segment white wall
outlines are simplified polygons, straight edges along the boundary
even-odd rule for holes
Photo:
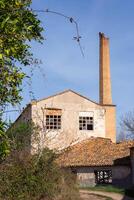
[[[43,126],[42,122],[44,121],[44,125],[45,123],[45,118],[43,119],[43,115],[45,116],[45,108],[57,108],[62,109],[62,126],[61,130],[57,131],[45,131],[45,130],[41,132],[42,144],[43,146],[47,146],[52,149],[56,148],[61,149],[66,147],[73,143],[89,138],[92,136],[95,137],[105,137],[105,109],[99,105],[80,96],[70,91],[58,95],[41,101],[40,101],[32,105],[32,120],[42,128]],[[83,130],[79,130],[79,116],[80,112],[93,112],[94,118],[94,130],[89,130],[87,131]]]

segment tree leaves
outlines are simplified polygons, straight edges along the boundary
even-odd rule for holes
[[[35,40],[39,42],[43,40],[42,34],[43,29],[40,25],[40,20],[37,19],[37,15],[33,13],[29,8],[31,1],[27,0],[0,0],[0,74],[0,107],[7,103],[11,103],[13,105],[20,102],[21,98],[20,94],[22,81],[25,75],[20,69],[20,65],[29,66],[33,58],[32,52],[30,50],[30,45],[27,41]],[[19,67],[15,64],[19,62],[20,63]]]
[[[10,104],[14,105],[20,102],[22,98],[20,93],[22,89],[21,87],[23,79],[26,75],[22,70],[22,66],[26,66],[30,64],[33,59],[32,51],[30,53],[30,44],[26,42],[33,40],[40,42],[43,40],[42,33],[43,29],[40,25],[40,20],[38,20],[36,15],[32,13],[29,7],[32,1],[28,0],[0,0],[0,160],[8,154],[8,139],[5,133],[5,125],[2,121],[2,111],[6,104]]]
[[[1,121],[1,118],[0,120],[0,162],[8,155],[10,151],[9,148],[9,144],[8,139],[5,133],[6,127],[6,123]]]

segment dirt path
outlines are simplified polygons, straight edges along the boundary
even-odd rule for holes
[[[123,195],[115,193],[109,192],[94,191],[80,190],[80,194],[83,199],[84,200],[97,200],[97,198],[92,199],[90,196],[92,194],[100,195],[101,196],[102,195],[103,196],[102,198],[103,200],[107,199],[104,197],[109,197],[113,199],[114,200],[134,200],[134,198],[127,197]],[[98,197],[98,200],[100,199],[101,200],[101,198]]]
[[[107,197],[97,196],[99,195],[93,194],[82,193],[80,194],[81,200],[107,200]]]

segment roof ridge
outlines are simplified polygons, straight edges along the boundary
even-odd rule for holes
[[[53,95],[51,95],[47,97],[45,97],[41,99],[33,101],[30,102],[30,104],[37,102],[38,102],[51,98],[65,93],[70,91],[71,92],[83,98],[87,99],[87,100],[92,102],[93,103],[98,104],[96,105],[100,105],[100,104],[90,99],[89,98],[82,95],[77,92],[76,92],[71,89],[66,89],[68,90],[65,90],[61,92],[59,92]]]
[[[79,141],[79,142],[74,144],[68,147],[72,148],[78,145],[80,145],[84,143],[87,143],[91,141],[95,141],[99,140],[108,141],[112,143],[113,144],[114,144],[110,138],[98,137],[93,137],[91,136],[90,138],[82,140],[83,141]]]

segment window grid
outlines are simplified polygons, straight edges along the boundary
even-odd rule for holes
[[[79,130],[93,130],[93,117],[85,116],[86,117],[80,116],[79,119]]]
[[[99,184],[108,184],[112,183],[112,171],[110,170],[102,170],[100,171],[95,171],[95,175],[96,183]]]
[[[57,130],[61,129],[61,116],[59,115],[46,115],[46,129],[49,130]]]

